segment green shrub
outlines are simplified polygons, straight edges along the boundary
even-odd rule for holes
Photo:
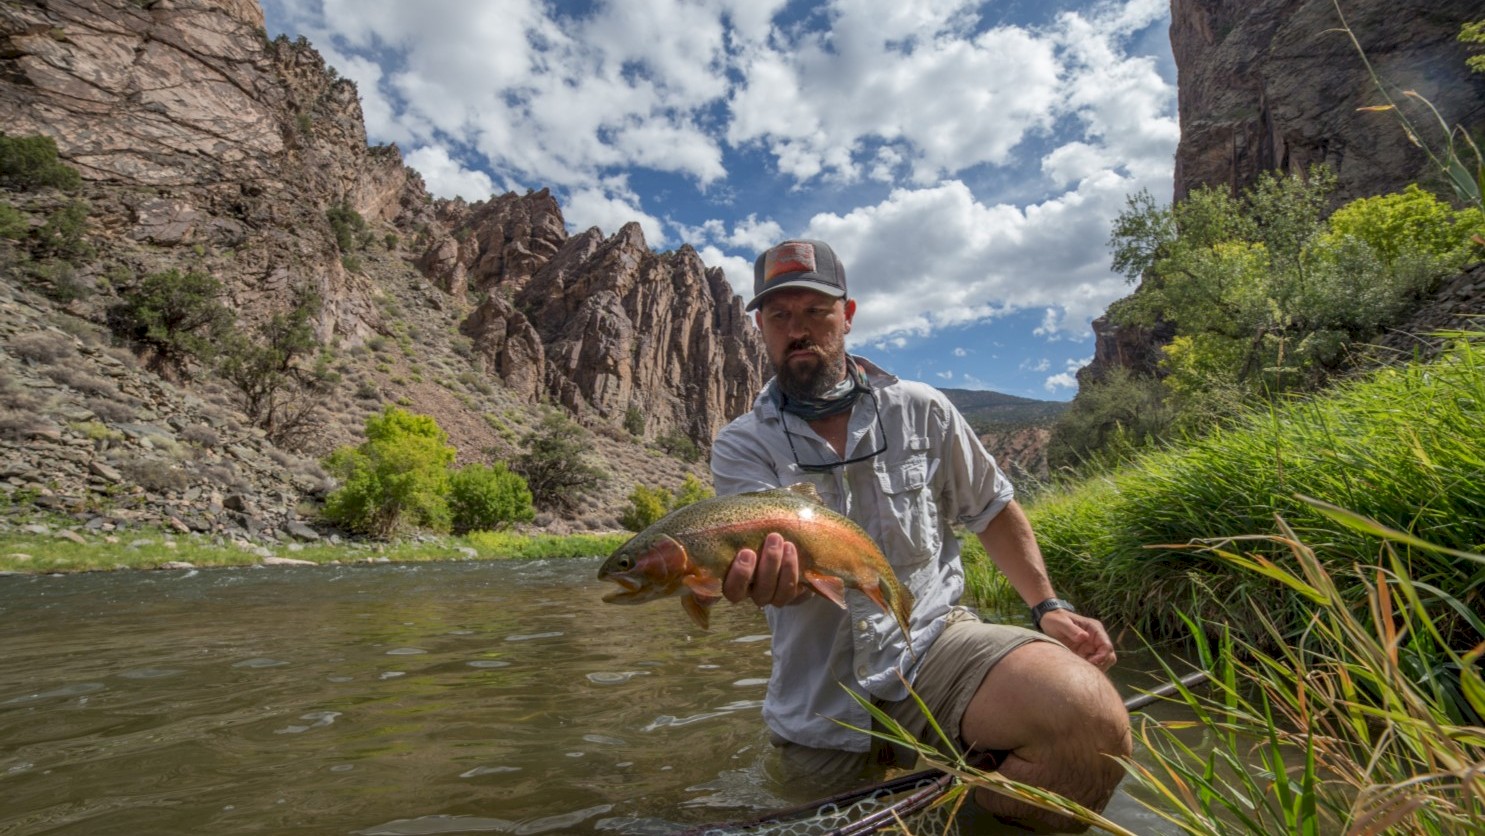
[[[365,246],[365,238],[369,233],[364,219],[346,202],[331,207],[325,212],[338,247],[342,253],[348,253]]]
[[[537,507],[567,513],[577,509],[586,493],[597,489],[609,479],[607,473],[588,461],[587,454],[591,446],[589,434],[573,420],[558,412],[550,412],[536,429],[521,440],[528,449],[516,459],[513,469],[525,478]]]
[[[518,475],[509,471],[504,462],[498,462],[493,466],[473,464],[454,471],[450,477],[449,504],[454,532],[503,530],[516,523],[532,521],[535,515],[531,493],[524,480]]]
[[[664,516],[670,510],[673,497],[669,490],[662,488],[653,488],[643,485],[636,485],[628,497],[629,506],[620,514],[619,522],[627,530],[637,532],[642,531]]]
[[[413,526],[438,531],[448,531],[451,521],[448,502],[449,472],[456,450],[447,444],[447,436],[432,417],[412,413],[389,405],[381,414],[369,416],[364,427],[367,440],[357,447],[341,447],[324,461],[325,468],[343,484],[326,499],[325,518],[352,531],[386,537]]]
[[[656,438],[655,445],[667,454],[693,464],[701,458],[701,450],[693,440],[679,429],[675,429]]]
[[[1470,233],[1480,229],[1485,220],[1478,209],[1457,211],[1416,184],[1410,184],[1403,192],[1362,198],[1338,208],[1327,221],[1328,233],[1321,243],[1334,248],[1346,236],[1364,241],[1389,267],[1406,252],[1411,251],[1427,256],[1446,259],[1454,266],[1468,254]]]
[[[57,147],[53,138],[39,135],[27,136],[11,136],[0,132],[0,187],[25,191],[50,187],[70,191],[81,187],[81,178],[77,171],[59,161]]]
[[[109,311],[110,326],[117,334],[153,346],[165,361],[180,364],[190,355],[207,360],[215,355],[218,344],[224,340],[235,318],[218,300],[221,293],[221,283],[206,274],[192,271],[185,273],[172,269],[147,276],[138,286],[122,294],[122,300]]]
[[[37,249],[41,255],[49,255],[70,262],[91,258],[95,251],[91,243],[85,238],[89,208],[84,201],[71,201],[60,209],[52,213],[36,232]]]
[[[664,488],[653,488],[637,484],[628,497],[629,504],[618,520],[628,530],[638,532],[648,527],[665,515],[675,510],[713,496],[714,492],[700,481],[694,474],[688,474],[676,493]]]
[[[22,240],[29,234],[30,227],[26,215],[5,202],[0,202],[0,238],[12,240]]]
[[[688,473],[676,493],[675,499],[670,507],[674,510],[714,496],[714,491],[703,483],[693,474]]]
[[[626,411],[623,421],[623,426],[626,432],[635,437],[643,437],[645,426],[644,412],[638,405],[631,405]]]

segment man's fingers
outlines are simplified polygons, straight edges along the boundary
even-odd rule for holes
[[[743,549],[738,552],[731,566],[723,579],[723,595],[729,602],[738,603],[749,597],[752,580],[757,561],[757,555],[753,550]]]
[[[751,595],[753,601],[760,607],[772,604],[780,585],[780,576],[783,566],[785,541],[778,533],[768,533],[758,553],[758,563],[753,573]]]

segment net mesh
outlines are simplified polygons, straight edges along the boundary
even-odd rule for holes
[[[824,836],[842,831],[853,834],[911,834],[915,836],[956,836],[960,833],[954,817],[955,804],[937,803],[899,818],[888,815],[882,816],[880,826],[863,828],[862,823],[904,801],[913,793],[909,791],[881,791],[847,803],[827,803],[817,808],[792,815],[786,819],[738,825],[723,825],[694,831],[700,836],[735,836],[740,833],[773,836]]]

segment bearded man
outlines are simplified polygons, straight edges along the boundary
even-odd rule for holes
[[[878,705],[931,747],[943,745],[909,693],[909,685],[960,751],[991,758],[1006,777],[1049,789],[1101,811],[1124,773],[1118,758],[1130,755],[1129,717],[1104,671],[1116,661],[1105,627],[1056,595],[1027,517],[1015,500],[1012,485],[946,396],[925,384],[900,379],[844,349],[857,303],[847,296],[845,268],[827,243],[792,239],[761,253],[755,264],[754,312],[776,375],[757,396],[753,409],[727,425],[715,439],[711,461],[716,491],[725,495],[811,482],[827,505],[854,520],[872,536],[915,601],[910,623],[912,648],[894,620],[861,596],[849,596],[844,610],[802,586],[797,548],[775,532],[757,549],[738,552],[722,589],[730,601],[751,600],[764,609],[771,629],[773,666],[763,712],[788,783],[864,781],[908,755],[864,733],[873,720],[848,690]],[[955,526],[972,531],[1030,609],[1036,629],[985,623],[959,603],[966,584]],[[1040,827],[1083,829],[1067,819],[983,790],[976,801],[996,815]]]

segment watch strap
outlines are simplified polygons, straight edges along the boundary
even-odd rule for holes
[[[1065,610],[1072,613],[1077,613],[1076,608],[1070,603],[1060,598],[1054,597],[1045,600],[1031,608],[1031,616],[1034,627],[1039,630],[1041,621],[1046,614],[1055,610]]]

